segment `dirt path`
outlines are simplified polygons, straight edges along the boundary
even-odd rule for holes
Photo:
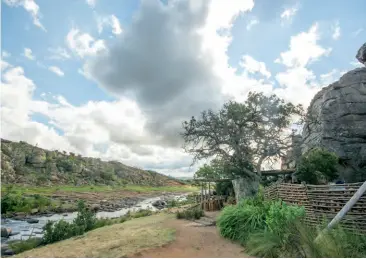
[[[173,219],[164,222],[164,226],[176,229],[176,238],[173,242],[158,248],[152,248],[136,254],[131,255],[128,257],[147,258],[225,258],[249,258],[244,252],[244,248],[237,244],[235,244],[221,237],[218,232],[216,226],[202,227],[189,221]],[[215,217],[215,213],[206,213],[210,217]]]

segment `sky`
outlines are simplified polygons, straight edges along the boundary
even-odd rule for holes
[[[22,140],[46,149],[67,151],[91,157],[98,157],[106,161],[111,160],[177,177],[192,176],[200,164],[192,165],[192,157],[182,151],[181,123],[207,109],[218,109],[228,100],[243,102],[250,91],[276,94],[287,101],[308,106],[314,94],[324,87],[337,80],[346,72],[362,65],[355,59],[356,51],[366,41],[366,0],[324,0],[320,1],[310,0],[299,1],[293,0],[215,0],[211,1],[185,0],[2,0],[1,7],[1,137],[15,141]]]

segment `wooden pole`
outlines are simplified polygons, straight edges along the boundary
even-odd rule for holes
[[[343,219],[347,213],[357,202],[365,192],[366,190],[366,180],[360,187],[357,191],[345,205],[337,214],[327,226],[317,237],[315,240],[316,242],[320,237],[320,236],[326,232],[326,231],[331,229],[333,227]]]
[[[208,182],[208,199],[210,199],[210,182]]]

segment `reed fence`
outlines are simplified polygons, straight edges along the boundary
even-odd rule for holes
[[[277,184],[264,188],[264,195],[266,199],[280,199],[289,204],[304,206],[306,210],[306,220],[308,223],[313,225],[321,223],[323,219],[331,220],[343,207],[363,183],[340,184],[334,185],[317,185],[295,184],[281,183],[283,184]],[[341,221],[344,228],[352,230],[356,228],[361,231],[366,233],[366,192]]]

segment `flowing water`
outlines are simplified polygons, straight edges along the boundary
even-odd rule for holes
[[[31,224],[26,221],[15,220],[11,219],[1,219],[1,227],[11,228],[13,235],[8,238],[1,238],[1,243],[5,243],[10,240],[25,240],[31,237],[43,237],[43,232],[42,227],[49,221],[58,221],[62,219],[70,223],[77,215],[77,211],[72,213],[54,214],[48,217],[47,216],[31,217],[40,221],[34,224]],[[103,211],[97,212],[96,217],[99,218],[115,218],[120,217],[126,214],[130,211],[132,212],[137,211],[141,209],[148,209],[153,211],[157,211],[158,209],[151,205],[155,202],[162,199],[162,197],[156,197],[154,198],[149,198],[142,201],[131,207],[112,212],[107,212]],[[185,200],[187,196],[185,195],[173,195],[167,199],[173,199],[179,201]],[[168,198],[165,195],[164,199]]]

